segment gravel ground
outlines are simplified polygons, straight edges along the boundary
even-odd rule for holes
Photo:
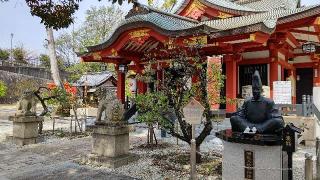
[[[79,165],[78,163],[82,157],[90,153],[91,147],[91,138],[87,137],[74,139],[50,137],[40,144],[31,145],[20,147],[10,144],[4,142],[5,136],[12,133],[12,122],[8,121],[8,116],[14,114],[15,110],[15,106],[8,106],[4,107],[0,107],[0,180],[5,179],[34,179],[38,180],[47,179],[122,179],[188,179],[190,175],[181,173],[174,171],[168,171],[152,165],[152,156],[156,154],[164,153],[188,151],[190,146],[179,140],[176,146],[177,140],[169,136],[166,138],[160,138],[160,130],[155,131],[160,142],[170,144],[169,148],[158,148],[153,150],[136,148],[146,142],[146,129],[137,127],[136,131],[130,134],[130,151],[140,156],[139,160],[131,164],[115,169],[111,169],[103,167],[93,167],[89,165]],[[222,141],[214,136],[215,131],[229,127],[228,121],[224,121],[215,127],[210,136],[206,138],[200,149],[203,152],[221,152],[223,148]],[[294,179],[300,180],[304,179],[304,156],[306,152],[315,155],[315,149],[300,146],[298,150],[294,155]],[[58,121],[56,127],[58,129],[69,130],[69,123],[66,121]],[[44,124],[44,129],[48,130],[52,129],[52,120],[46,120]],[[207,177],[202,179],[216,179],[216,177]]]

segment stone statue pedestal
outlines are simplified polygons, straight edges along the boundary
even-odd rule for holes
[[[92,153],[88,155],[87,161],[91,164],[100,165],[112,168],[116,168],[127,164],[133,161],[137,158],[135,155],[129,153],[129,129],[128,124],[124,123],[106,123],[104,124],[100,124],[93,126],[93,131],[92,136],[93,140],[92,145]]]
[[[258,180],[282,180],[283,174],[282,170],[283,164],[283,155],[281,137],[273,135],[245,135],[241,133],[234,133],[230,130],[224,130],[216,133],[217,137],[223,140],[224,149],[223,151],[222,174],[222,179],[227,180],[247,180],[251,179]]]
[[[8,120],[13,121],[13,132],[12,141],[13,143],[21,146],[30,144],[34,144],[38,142],[38,126],[39,122],[43,121],[43,117],[35,116],[10,116]]]

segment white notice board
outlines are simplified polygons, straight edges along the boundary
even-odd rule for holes
[[[291,81],[274,81],[273,84],[273,99],[276,105],[277,104],[292,104],[292,90]]]

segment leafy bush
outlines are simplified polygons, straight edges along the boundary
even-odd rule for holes
[[[75,105],[77,103],[77,99],[76,94],[77,91],[75,87],[71,87],[69,83],[65,82],[64,85],[64,89],[59,87],[58,87],[52,83],[50,83],[49,82],[48,87],[50,90],[50,94],[46,95],[47,97],[52,96],[56,97],[49,100],[48,99],[48,104],[58,107],[57,108],[55,113],[58,115],[67,116],[71,115],[70,114],[70,110],[74,104]]]
[[[8,60],[10,56],[10,52],[9,51],[4,49],[0,49],[0,60]]]
[[[0,81],[0,97],[1,97],[5,96],[7,91],[7,87],[5,83],[2,81]]]
[[[23,79],[19,80],[15,81],[17,82],[13,82],[11,87],[9,88],[12,89],[12,92],[10,92],[10,96],[20,98],[23,93],[23,92],[28,91],[36,91],[39,86],[39,82],[37,80],[31,79]]]
[[[49,70],[50,70],[50,57],[48,55],[44,54],[40,54],[39,58],[41,67],[43,67]],[[65,70],[65,66],[63,61],[59,56],[57,57],[58,65],[59,70]]]
[[[139,111],[137,119],[142,122],[144,122],[148,124],[152,124],[156,122],[158,122],[162,127],[166,127],[172,125],[163,117],[163,113],[167,112],[169,107],[168,106],[168,97],[163,94],[163,92],[153,92],[155,93],[138,94],[136,98],[136,103]]]
[[[25,49],[22,48],[24,47],[15,47],[17,48],[13,49],[13,57],[16,61],[22,63],[26,63],[27,65],[26,57],[27,59],[27,53]]]

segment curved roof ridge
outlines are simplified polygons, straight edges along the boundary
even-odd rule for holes
[[[297,0],[257,0],[253,0],[243,3],[239,2],[238,4],[240,4],[246,7],[251,8],[258,10],[263,10],[268,11],[276,9],[296,9],[298,5],[299,1]]]
[[[232,2],[242,5],[245,4],[247,4],[260,1],[262,0],[233,0]]]
[[[212,5],[219,6],[223,8],[227,8],[228,9],[240,11],[255,12],[266,12],[261,10],[256,10],[256,9],[240,5],[236,3],[230,1],[224,0],[200,0],[202,1],[211,3]]]
[[[257,13],[262,12],[266,12],[262,10],[256,10],[256,9],[244,6],[241,5],[231,1],[225,0],[198,0],[201,2],[210,6],[214,6],[220,9],[222,9],[226,11],[226,12],[231,11],[236,11],[251,12],[255,12]],[[171,11],[171,13],[177,14],[181,12],[189,3],[192,0],[181,0],[183,1],[179,1]]]
[[[271,29],[276,27],[278,19],[276,18],[274,19],[268,19],[263,21],[264,25],[269,28]]]
[[[122,22],[112,30],[108,37],[106,38],[97,45],[92,46],[88,46],[87,49],[90,51],[96,51],[101,49],[109,45],[123,32],[125,32],[119,30],[129,24],[134,28],[143,28],[144,26],[136,27],[138,26],[133,25],[138,23],[144,24],[150,26],[155,26],[163,32],[164,31],[171,31],[173,32],[189,30],[190,29],[199,27],[204,26],[204,28],[210,28],[212,31],[213,29],[204,24],[196,23],[192,21],[186,21],[186,20],[165,14],[156,12],[149,12],[151,13],[143,14],[139,14],[129,17]]]
[[[139,7],[144,9],[150,13],[150,12],[154,12],[162,14],[169,16],[170,16],[184,20],[196,23],[199,23],[199,21],[186,17],[175,14],[174,14],[160,10],[147,5],[142,4],[137,2],[134,2],[134,7],[129,11],[135,10],[135,7]],[[130,14],[130,13],[131,12],[127,13]],[[138,14],[140,13],[135,13]]]
[[[283,18],[288,16],[306,11],[318,7],[320,7],[320,5],[312,5],[314,6],[300,7],[302,8],[292,9],[288,10],[278,9],[263,13],[247,15],[245,16],[241,16],[224,19],[213,20],[205,21],[201,22],[213,28],[222,30],[240,27],[252,24],[263,22],[267,20],[278,19]]]

